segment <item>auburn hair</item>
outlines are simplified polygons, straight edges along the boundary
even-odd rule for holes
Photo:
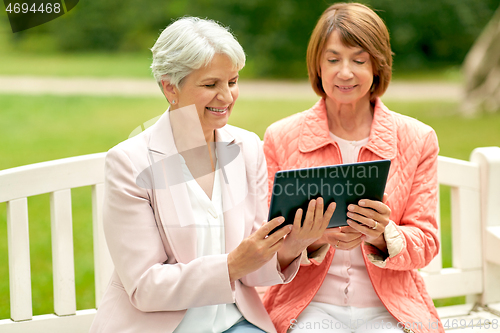
[[[323,88],[320,69],[320,63],[324,50],[326,42],[333,31],[338,31],[341,41],[345,46],[356,47],[360,47],[370,55],[372,62],[374,75],[373,82],[370,92],[370,100],[374,100],[377,97],[382,96],[387,89],[392,75],[392,53],[390,45],[389,34],[388,30],[384,22],[373,10],[362,4],[356,3],[336,3],[325,10],[319,19],[311,35],[307,51],[307,64],[309,79],[314,91],[325,99],[326,94]]]

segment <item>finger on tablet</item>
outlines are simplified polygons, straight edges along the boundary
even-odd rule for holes
[[[336,207],[336,203],[334,202],[332,202],[328,207],[325,213],[324,218],[326,218],[329,222],[331,218],[332,217]]]
[[[293,226],[293,228],[296,228],[296,230],[300,230],[301,226],[302,217],[303,213],[303,211],[300,207],[299,209],[297,209],[294,219]]]
[[[315,217],[320,216],[322,216],[324,211],[324,201],[322,197],[318,197],[316,200],[316,206],[315,213]]]
[[[312,199],[309,203],[308,207],[302,227],[306,227],[309,229],[310,229],[312,222],[314,218],[316,204],[316,200],[314,199]]]
[[[274,244],[278,242],[283,239],[284,235],[285,236],[292,231],[292,226],[290,225],[286,225],[279,229],[271,235],[270,235],[264,240],[270,244]]]
[[[273,230],[280,225],[285,221],[285,217],[280,216],[271,220],[256,231],[256,233],[260,238],[264,238],[265,237]]]

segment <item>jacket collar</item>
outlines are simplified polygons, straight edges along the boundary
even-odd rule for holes
[[[224,217],[226,232],[226,252],[233,250],[243,240],[244,226],[244,218],[238,205],[248,192],[245,179],[245,166],[243,158],[240,153],[233,161],[231,155],[231,148],[220,149],[234,144],[238,144],[239,140],[233,137],[229,128],[225,127],[216,130],[216,141],[221,144],[217,146],[218,162],[226,167],[217,170],[221,180],[221,189],[223,201]],[[154,194],[157,205],[159,217],[170,246],[178,262],[186,263],[196,258],[197,238],[192,236],[196,231],[194,216],[192,212],[189,195],[185,181],[177,184],[167,184],[155,190]],[[179,163],[168,163],[169,158],[174,158],[178,153],[173,136],[170,120],[169,110],[160,117],[160,119],[150,128],[149,145],[150,163],[158,165],[161,174],[167,173],[179,176],[183,174]],[[168,176],[162,178],[166,182]]]
[[[171,126],[169,108],[151,128],[151,134],[149,140],[149,150],[156,153],[169,156],[178,153],[175,143]],[[216,142],[226,143],[226,145],[239,143],[231,134],[226,127],[220,129],[216,129]]]
[[[375,102],[374,113],[368,144],[364,147],[384,159],[392,159],[396,156],[397,150],[397,141],[396,128],[392,114],[378,97]],[[333,139],[330,137],[329,132],[327,114],[325,100],[322,98],[309,110],[305,112],[305,119],[301,125],[299,137],[299,150],[303,153],[308,153],[334,143]]]
[[[170,122],[170,117],[169,110],[167,110],[150,129],[151,129],[151,133],[149,139],[149,143],[148,147],[151,152],[157,153],[168,156],[176,154],[178,152],[176,147]]]

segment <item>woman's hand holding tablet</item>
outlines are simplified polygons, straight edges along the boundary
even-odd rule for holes
[[[362,241],[363,234],[349,226],[339,227],[326,229],[322,237],[317,241],[308,247],[308,252],[314,252],[322,246],[326,244],[330,244],[333,248],[344,250],[350,250],[360,245]]]
[[[272,259],[274,255],[283,245],[285,235],[289,234],[292,227],[288,225],[284,225],[271,235],[268,236],[269,232],[275,228],[279,227],[284,221],[284,217],[277,217],[266,223],[265,223],[254,233],[242,241],[238,247],[229,253],[227,259],[230,282],[232,283],[244,276],[258,269]]]
[[[363,239],[385,253],[387,253],[387,246],[384,237],[384,233],[385,227],[389,224],[390,220],[391,209],[384,203],[387,201],[387,194],[384,192],[383,201],[369,200],[365,199],[358,201],[359,205],[352,204],[348,206],[347,221],[349,226],[363,234]]]
[[[297,209],[293,223],[292,230],[285,238],[283,247],[278,254],[278,260],[283,270],[286,267],[308,247],[322,237],[336,208],[336,205],[333,201],[324,212],[324,199],[320,197],[309,201],[308,208],[303,223],[301,223],[302,219],[303,211],[301,208]]]

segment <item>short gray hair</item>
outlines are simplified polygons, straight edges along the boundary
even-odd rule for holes
[[[151,66],[152,72],[161,88],[161,81],[165,78],[173,85],[179,88],[183,79],[193,71],[209,64],[212,60],[215,54],[223,54],[229,57],[235,69],[240,70],[245,64],[245,54],[242,47],[228,29],[224,27],[212,20],[202,19],[195,17],[183,17],[172,23],[162,32],[151,50],[153,54],[153,60]]]

